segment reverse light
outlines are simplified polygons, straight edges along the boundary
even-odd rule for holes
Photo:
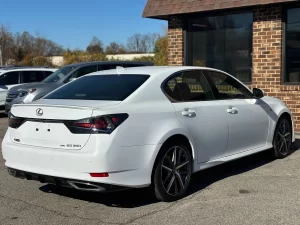
[[[9,127],[16,129],[20,127],[25,121],[25,119],[23,118],[15,117],[10,111],[8,114],[9,123]]]
[[[97,178],[105,177],[109,177],[109,174],[107,173],[90,173],[90,176],[93,177],[99,177]]]
[[[103,115],[98,117],[88,118],[76,121],[73,121],[65,123],[65,124],[69,129],[72,133],[78,134],[89,133],[93,134],[100,133],[110,134],[122,123],[128,118],[128,114],[115,114],[111,115]]]

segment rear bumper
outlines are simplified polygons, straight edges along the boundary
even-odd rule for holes
[[[22,171],[31,174],[37,174],[46,176],[87,182],[113,185],[125,187],[145,187],[151,185],[151,178],[152,170],[157,153],[162,145],[151,145],[124,147],[120,146],[116,141],[107,141],[101,143],[99,140],[95,140],[91,137],[87,144],[80,150],[62,150],[21,145],[11,142],[10,137],[9,128],[2,142],[2,152],[6,167],[11,168],[17,171]],[[90,176],[90,173],[109,173],[109,177],[98,178]]]
[[[56,177],[39,174],[32,173],[24,171],[17,170],[12,168],[7,168],[9,174],[17,178],[31,180],[38,181],[42,183],[44,183],[53,184],[58,186],[62,186],[75,189],[82,191],[97,192],[106,192],[117,191],[127,189],[126,187],[118,186],[114,185],[104,184],[92,182],[88,182],[77,180],[64,178],[60,177]]]

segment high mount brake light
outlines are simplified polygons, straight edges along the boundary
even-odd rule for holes
[[[113,132],[116,128],[128,118],[128,114],[115,114],[111,115],[104,115],[96,117],[83,119],[82,120],[74,121],[66,123],[65,124],[69,129],[72,133],[77,134],[92,133],[102,133],[109,134]]]
[[[9,127],[16,129],[20,127],[25,121],[25,119],[24,118],[16,117],[11,113],[9,111],[8,115],[9,123]]]

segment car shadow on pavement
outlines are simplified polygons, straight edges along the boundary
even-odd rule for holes
[[[83,192],[73,189],[62,187],[58,187],[54,185],[45,185],[39,188],[40,190],[47,193],[51,193],[79,200],[102,204],[110,207],[127,208],[134,208],[157,203],[157,201],[149,188],[137,189],[131,189],[123,191],[108,193],[101,193]],[[270,151],[266,151],[264,152],[258,153],[244,158],[227,163],[195,173],[192,177],[191,184],[187,196],[189,196],[202,190],[209,187],[212,184],[226,178],[252,170],[267,164],[274,160]],[[300,139],[297,139],[292,148],[291,155],[300,148]]]
[[[4,118],[8,116],[7,115],[6,116],[4,107],[0,106],[0,118]]]

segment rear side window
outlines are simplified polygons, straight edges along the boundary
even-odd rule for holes
[[[123,66],[120,64],[108,64],[106,65],[99,65],[98,69],[99,71],[104,70],[116,69],[117,66]]]
[[[45,78],[52,74],[54,72],[50,71],[44,71],[45,75]]]
[[[137,67],[146,66],[142,64],[124,64],[124,66],[123,64],[124,68]]]
[[[181,72],[176,75],[171,79],[166,82],[163,88],[164,91],[168,96],[177,101],[183,101],[187,102],[196,101],[209,101],[215,99],[212,91],[207,81],[204,76],[200,70],[195,70],[193,71],[185,71]]]
[[[149,77],[149,75],[96,75],[94,76],[87,76],[77,80],[73,81],[66,85],[60,88],[48,95],[45,99],[69,99],[92,100],[99,100],[118,101],[122,101],[125,99],[140,87]]]
[[[92,73],[97,71],[97,65],[91,65],[93,66],[89,66],[83,67],[79,69],[73,73],[72,78],[78,78],[87,74]]]
[[[38,82],[43,80],[44,78],[44,76],[43,71],[22,71],[22,83]]]
[[[0,85],[11,85],[18,84],[19,82],[19,72],[8,72],[2,75],[0,75]]]

